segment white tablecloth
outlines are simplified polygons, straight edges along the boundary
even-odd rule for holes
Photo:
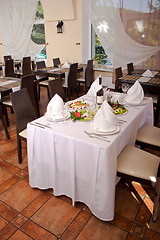
[[[146,123],[153,124],[153,109],[152,98],[147,98],[147,104],[139,107],[132,106],[128,107],[128,114],[119,117],[127,121],[127,123],[120,124],[120,132],[116,134],[108,136],[110,143],[106,142],[102,140],[89,138],[84,132],[84,130],[90,130],[90,122],[81,122],[81,121],[73,123],[71,119],[67,120],[66,125],[63,121],[55,124],[51,123],[52,129],[46,128],[45,129],[28,124],[27,129],[28,158],[29,174],[29,183],[31,187],[36,187],[41,189],[54,188],[54,196],[63,195],[69,196],[72,200],[74,206],[74,201],[80,201],[85,203],[90,209],[95,216],[102,220],[109,221],[114,218],[115,188],[116,178],[117,156],[127,144],[134,144],[136,136],[137,129]],[[48,123],[44,116],[35,121],[45,124]]]

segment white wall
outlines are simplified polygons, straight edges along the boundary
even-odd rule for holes
[[[44,11],[45,30],[46,42],[48,44],[46,48],[47,50],[47,65],[49,66],[53,65],[52,59],[58,57],[60,58],[62,63],[67,62],[82,62],[82,11],[81,0],[71,0],[73,1],[60,0],[63,6],[59,14],[60,18],[64,23],[63,27],[63,33],[57,33],[57,27],[56,29],[57,21],[57,13],[56,15],[56,19],[54,19],[54,15],[53,13],[53,18],[48,20],[46,16],[48,11],[51,12],[51,8],[55,9],[54,8],[54,7],[57,1],[53,0],[50,0],[50,4],[46,4],[45,0],[41,0],[42,3]],[[74,20],[73,18],[73,14],[66,17],[66,13],[67,9],[70,9],[73,8],[74,14]],[[66,4],[71,4],[71,6],[64,7],[65,5]],[[64,18],[63,20],[62,16],[64,11]],[[54,9],[53,12],[54,14]]]

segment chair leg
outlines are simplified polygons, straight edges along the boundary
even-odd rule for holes
[[[2,122],[2,124],[4,128],[7,139],[11,139],[10,138],[7,128],[6,124],[4,120],[2,108],[0,106],[0,118]]]
[[[22,162],[22,154],[21,141],[19,138],[18,134],[17,137],[17,141],[18,155],[18,161],[20,165]]]
[[[5,116],[7,127],[11,126],[10,125],[8,115],[6,106],[3,106],[3,111]]]
[[[157,177],[156,185],[155,188],[155,192],[154,205],[153,214],[152,221],[155,222],[157,218],[158,210],[159,203],[160,191],[160,177]]]

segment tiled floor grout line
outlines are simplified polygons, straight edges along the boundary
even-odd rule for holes
[[[82,211],[84,211],[82,208],[80,211],[74,218],[68,226],[61,235],[60,238],[60,240],[62,236],[67,230],[78,216]],[[77,238],[82,231],[88,223],[91,218],[92,218],[93,214],[90,213],[91,216],[90,217],[80,232],[80,233],[77,235],[76,240]]]

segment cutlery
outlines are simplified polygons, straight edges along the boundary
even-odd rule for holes
[[[94,138],[95,138],[106,141],[107,142],[111,142],[105,138],[107,137],[100,136],[86,131],[84,131],[89,137]]]
[[[50,126],[43,124],[42,124],[38,122],[34,122],[34,123],[39,125],[45,127],[52,129]]]
[[[39,127],[45,129],[45,127],[38,125],[34,123],[32,123],[30,122],[29,124]]]
[[[122,119],[119,119],[119,122],[126,123],[127,123],[127,121]]]

